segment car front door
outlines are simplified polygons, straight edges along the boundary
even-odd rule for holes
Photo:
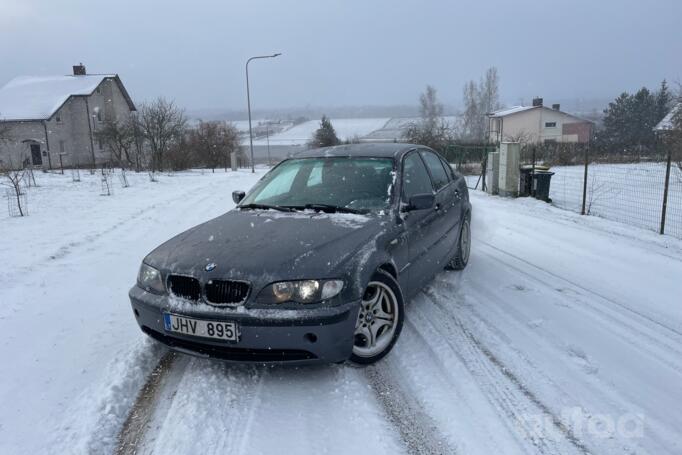
[[[438,238],[438,225],[436,221],[440,216],[436,207],[419,210],[413,210],[401,213],[404,229],[403,235],[407,243],[408,255],[408,262],[403,273],[407,272],[408,277],[409,293],[414,294],[424,285],[433,274],[434,265],[432,261],[431,251]],[[433,193],[433,188],[430,177],[418,152],[414,151],[405,156],[403,163],[401,189],[401,207],[407,207],[411,196],[420,194]]]

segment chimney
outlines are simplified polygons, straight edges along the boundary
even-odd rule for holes
[[[536,98],[533,98],[532,105],[534,107],[539,107],[543,106],[543,98],[538,97],[534,97]]]
[[[560,111],[560,104],[556,103],[557,104],[553,104],[552,107],[553,110]]]
[[[75,65],[71,68],[73,68],[73,75],[76,76],[82,76],[86,75],[86,70],[85,66],[81,63],[79,65]]]

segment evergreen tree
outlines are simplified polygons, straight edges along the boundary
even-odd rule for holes
[[[612,102],[604,112],[603,129],[598,135],[599,141],[605,145],[632,146],[643,146],[648,147],[653,145],[655,136],[653,130],[655,126],[667,113],[671,98],[665,81],[657,93],[653,93],[645,87],[642,88],[633,95],[624,92]]]
[[[327,118],[324,114],[320,122],[320,126],[314,133],[308,145],[312,148],[325,147],[339,145],[340,141],[336,134],[335,130],[329,118]]]
[[[660,88],[656,95],[656,113],[657,117],[660,117],[659,121],[669,112],[672,107],[673,102],[674,98],[669,89],[666,80],[664,79],[661,84]]]

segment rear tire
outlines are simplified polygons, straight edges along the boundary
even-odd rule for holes
[[[470,215],[465,215],[461,228],[456,252],[454,256],[447,265],[446,268],[452,270],[462,270],[467,266],[470,255],[471,247],[471,236]]]
[[[365,291],[356,323],[353,350],[350,358],[351,362],[362,366],[372,364],[380,360],[390,352],[397,340],[402,329],[404,317],[404,305],[402,292],[398,283],[391,275],[383,271],[377,271],[372,277]]]

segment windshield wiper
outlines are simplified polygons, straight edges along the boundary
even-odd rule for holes
[[[239,205],[238,208],[243,209],[261,209],[266,210],[271,209],[286,212],[292,212],[294,209],[290,207],[281,206],[277,205],[262,204],[256,203],[248,203],[250,204]]]
[[[369,211],[365,209],[357,209],[341,206],[330,204],[314,203],[306,204],[302,206],[287,206],[288,208],[300,210],[302,209],[306,209],[322,211],[329,213],[344,213],[361,214],[365,214]]]

